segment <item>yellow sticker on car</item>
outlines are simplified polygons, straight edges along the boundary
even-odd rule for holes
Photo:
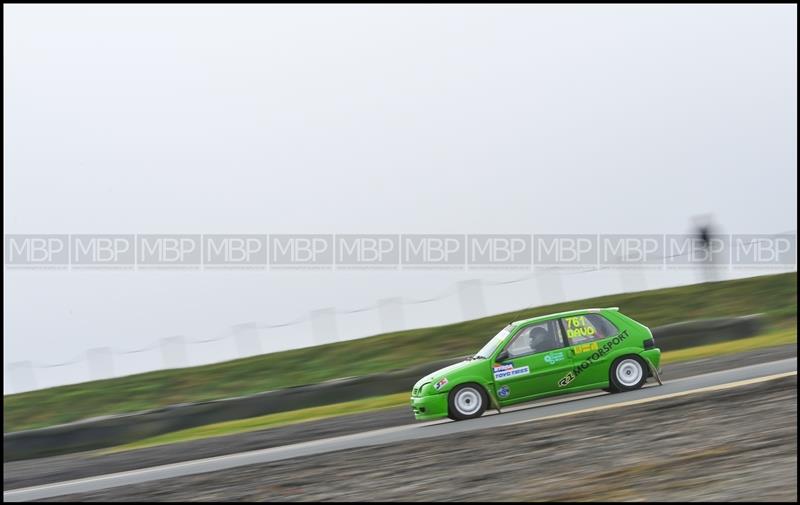
[[[590,352],[598,350],[598,345],[595,341],[590,343],[580,344],[573,347],[573,351],[577,354],[586,352]]]

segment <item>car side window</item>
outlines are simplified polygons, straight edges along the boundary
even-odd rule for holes
[[[569,345],[574,345],[599,340],[613,336],[619,332],[617,328],[604,317],[598,314],[586,314],[581,316],[566,317],[562,319],[564,327],[566,331]]]
[[[558,349],[563,347],[563,343],[558,325],[556,321],[547,321],[523,328],[514,338],[506,349],[511,358]]]

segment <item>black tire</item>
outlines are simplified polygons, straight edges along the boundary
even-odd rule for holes
[[[603,388],[603,391],[605,391],[611,394],[619,393],[620,391],[612,384],[610,384],[608,388]]]
[[[486,410],[488,403],[488,396],[484,388],[477,384],[471,383],[459,385],[452,390],[448,396],[448,417],[454,420],[463,420],[476,418],[481,416]]]
[[[610,386],[620,392],[632,391],[640,388],[645,384],[647,377],[648,367],[644,360],[638,356],[633,355],[619,357],[615,360],[609,370]]]

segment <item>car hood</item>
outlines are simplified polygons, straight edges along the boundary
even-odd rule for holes
[[[420,387],[424,384],[430,382],[437,381],[444,376],[470,368],[486,361],[482,359],[476,360],[464,360],[435,371],[419,380],[415,385],[415,388]]]

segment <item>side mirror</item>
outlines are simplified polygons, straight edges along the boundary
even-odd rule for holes
[[[505,361],[509,359],[509,354],[507,350],[504,350],[496,357],[495,361],[497,362],[501,362]]]

